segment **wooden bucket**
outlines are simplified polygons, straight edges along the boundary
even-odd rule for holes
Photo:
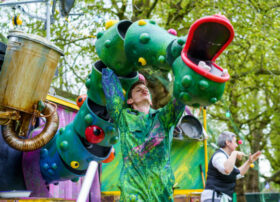
[[[33,106],[41,100],[45,100],[60,57],[63,53],[61,50],[44,38],[35,35],[27,34],[17,31],[13,31],[9,33],[8,39],[9,38],[3,65],[0,75],[0,106],[18,110],[28,113],[33,113]]]

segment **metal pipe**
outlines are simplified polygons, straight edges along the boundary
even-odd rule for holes
[[[24,1],[16,2],[12,2],[0,3],[0,7],[3,6],[14,6],[19,4],[23,4],[36,3],[45,2],[45,0],[31,0],[29,1]]]
[[[25,10],[22,6],[18,5],[17,4],[16,8],[19,9],[25,14],[31,18],[35,18],[40,20],[46,22],[46,19],[41,17],[37,16],[31,14],[26,11]]]
[[[50,12],[50,1],[48,0],[46,0],[46,26],[47,38],[50,42],[50,19],[51,21],[50,17],[51,19]]]
[[[38,135],[32,138],[26,139],[19,138],[15,130],[16,121],[11,121],[7,126],[3,126],[2,129],[2,134],[4,139],[11,147],[20,151],[33,151],[38,149],[42,147],[50,141],[54,136],[55,135],[58,128],[59,122],[55,104],[45,103],[46,106],[42,113],[46,116],[46,123],[44,128],[42,132]]]
[[[89,194],[89,191],[91,187],[97,168],[98,164],[96,161],[91,161],[88,168],[85,176],[84,179],[81,190],[80,191],[77,201],[78,202],[86,202],[87,198]]]

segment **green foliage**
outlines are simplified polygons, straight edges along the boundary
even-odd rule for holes
[[[2,42],[6,44],[7,42],[7,38],[5,37],[0,33],[0,42]]]
[[[262,150],[264,155],[270,161],[273,176],[265,179],[280,184],[280,156],[279,152],[280,130],[280,101],[279,97],[280,91],[280,67],[279,63],[280,51],[280,23],[279,19],[280,11],[280,0],[230,0],[226,1],[220,0],[136,0],[129,1],[123,0],[80,0],[72,11],[76,13],[84,12],[83,16],[71,16],[67,21],[56,14],[54,23],[51,27],[51,41],[64,50],[65,54],[59,65],[59,72],[52,85],[60,89],[76,94],[85,93],[84,82],[93,64],[98,58],[95,53],[94,46],[94,39],[90,36],[95,36],[97,32],[104,29],[105,22],[109,19],[127,19],[136,20],[142,18],[152,18],[163,27],[167,29],[172,28],[176,29],[179,36],[187,35],[189,28],[194,21],[202,17],[219,13],[225,15],[231,22],[235,30],[235,37],[232,43],[217,60],[217,64],[229,71],[231,79],[227,84],[223,100],[207,109],[208,119],[213,132],[212,141],[222,130],[232,130],[245,142],[243,149],[247,153]],[[163,97],[168,98],[170,86],[166,84],[168,80],[168,72],[156,79],[154,70],[143,70],[143,74],[149,79],[153,93],[154,106],[161,106],[167,102],[162,103]],[[22,16],[24,20],[23,25],[27,32],[45,36],[44,23],[37,20]],[[11,24],[6,20],[15,14],[14,10],[0,8],[0,19],[7,19],[0,22],[1,32],[6,36]],[[254,185],[258,178],[258,172],[249,172],[248,176],[241,188],[244,191],[258,191],[258,187]],[[43,9],[36,9],[38,15]],[[225,117],[228,110],[231,116]],[[161,89],[159,94],[157,89]]]

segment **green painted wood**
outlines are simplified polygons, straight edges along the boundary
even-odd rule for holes
[[[183,141],[173,140],[173,143],[171,153],[171,163],[175,177],[175,188],[182,190],[199,189],[203,189],[202,177],[200,171],[199,165],[202,164],[203,171],[205,177],[205,168],[204,151],[203,142],[193,140],[187,141]],[[102,165],[101,186],[101,192],[119,191],[118,185],[119,181],[119,176],[122,165],[122,162],[120,149],[120,145],[119,143],[114,146],[116,153],[116,157],[111,163]]]

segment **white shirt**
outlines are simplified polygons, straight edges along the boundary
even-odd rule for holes
[[[212,159],[212,165],[221,173],[225,175],[229,175],[230,173],[229,174],[225,173],[225,169],[224,164],[225,162],[228,158],[229,157],[227,153],[221,148],[219,149],[223,151],[224,152],[219,152],[214,155]],[[206,189],[202,192],[201,197],[201,201],[203,202],[203,201],[208,199],[212,199],[213,191],[214,190]],[[239,179],[243,177],[241,174],[238,174],[236,177],[236,179]],[[222,196],[218,197],[216,193],[214,199],[221,199]],[[233,167],[236,168],[236,166]],[[232,198],[230,197],[229,197],[230,199]]]

